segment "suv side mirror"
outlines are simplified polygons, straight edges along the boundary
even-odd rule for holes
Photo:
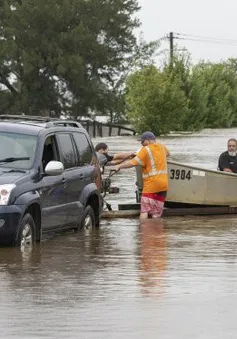
[[[59,175],[61,175],[62,174],[64,170],[64,166],[62,162],[51,160],[53,161],[51,161],[46,165],[45,169],[45,173],[48,175],[54,176]]]

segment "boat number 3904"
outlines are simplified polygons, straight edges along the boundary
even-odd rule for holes
[[[189,170],[171,169],[170,172],[170,179],[181,180],[190,180],[191,178],[191,171]]]

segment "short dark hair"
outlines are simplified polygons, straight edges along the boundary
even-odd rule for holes
[[[108,147],[109,146],[105,143],[101,142],[102,143],[98,143],[95,147],[95,151],[97,152],[102,149],[103,150],[107,149]]]

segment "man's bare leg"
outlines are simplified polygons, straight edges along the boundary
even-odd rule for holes
[[[160,215],[152,214],[152,218],[156,219],[160,219],[162,217]]]
[[[140,213],[140,220],[143,220],[148,219],[148,213]]]

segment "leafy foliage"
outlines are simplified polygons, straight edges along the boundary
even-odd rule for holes
[[[206,65],[203,70],[203,76],[205,80],[206,90],[208,94],[207,115],[206,127],[231,127],[236,119],[237,109],[237,82],[236,73],[225,63],[221,64],[211,65]]]
[[[133,73],[127,80],[127,90],[126,99],[128,116],[133,124],[139,132],[146,130],[152,130],[157,134],[166,133],[172,130],[197,130],[203,128],[231,127],[237,125],[237,60],[231,59],[226,62],[215,64],[202,62],[197,65],[192,67],[188,57],[184,56],[175,56],[171,62],[166,63],[162,69],[159,69],[154,66],[146,67]]]
[[[2,84],[2,91],[7,89],[8,105],[4,104],[0,109],[7,109],[11,112],[22,111],[26,113],[45,114],[54,110],[58,115],[62,109],[77,115],[85,114],[90,110],[106,111],[111,101],[104,99],[109,95],[113,95],[114,81],[128,66],[128,60],[137,53],[138,46],[133,31],[139,24],[138,20],[133,15],[140,9],[136,0],[0,0],[0,18],[1,22],[0,33],[0,84]]]
[[[147,66],[142,70],[136,72],[129,77],[127,81],[127,92],[126,96],[127,108],[127,114],[131,122],[139,133],[145,130],[151,130],[158,135],[165,133],[171,130],[181,130],[184,117],[188,110],[186,97],[181,88],[181,84],[179,78],[173,79],[172,78],[169,73],[161,72],[154,66]]]

